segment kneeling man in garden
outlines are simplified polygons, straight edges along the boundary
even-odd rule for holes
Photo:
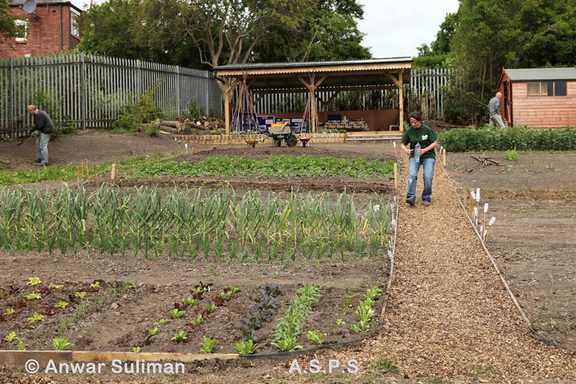
[[[406,201],[410,206],[414,206],[416,199],[416,194],[417,176],[421,165],[423,167],[424,189],[422,195],[422,201],[425,206],[429,206],[432,201],[432,188],[436,157],[435,148],[437,145],[437,134],[429,127],[422,123],[422,117],[420,113],[416,112],[411,115],[410,120],[410,127],[404,134],[402,138],[402,147],[409,156],[409,171],[408,188]]]

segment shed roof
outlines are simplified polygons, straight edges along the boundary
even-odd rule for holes
[[[343,61],[329,61],[307,62],[296,62],[274,63],[262,63],[240,64],[225,65],[216,67],[215,70],[219,71],[230,70],[246,70],[269,69],[287,69],[304,68],[319,67],[342,66],[361,66],[379,64],[388,64],[392,63],[399,64],[408,64],[413,62],[412,58],[408,57],[393,57],[391,58],[384,58]]]
[[[522,81],[555,80],[576,80],[576,67],[567,67],[563,68],[552,68],[508,69],[503,69],[512,81]]]
[[[302,88],[303,85],[298,78],[313,75],[320,77],[326,77],[322,87],[337,86],[364,86],[390,83],[390,74],[398,75],[402,72],[404,81],[409,78],[413,60],[409,57],[393,57],[376,59],[340,61],[306,62],[239,64],[219,66],[215,68],[217,78],[240,78],[247,77],[250,81],[250,87],[254,89],[263,88],[269,89],[276,88]]]

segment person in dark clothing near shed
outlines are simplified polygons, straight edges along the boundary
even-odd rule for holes
[[[34,105],[29,105],[27,108],[28,112],[32,114],[34,119],[34,130],[31,135],[36,136],[36,164],[44,166],[48,165],[48,146],[50,139],[50,135],[54,128],[53,122],[48,113],[39,109]]]
[[[501,92],[497,92],[495,96],[489,101],[488,107],[490,119],[490,124],[494,125],[498,128],[506,128],[507,126],[505,122],[500,113],[500,106],[503,96]]]
[[[421,165],[423,168],[424,188],[422,194],[422,201],[425,206],[429,206],[432,201],[432,188],[436,157],[435,150],[437,143],[437,134],[429,127],[422,123],[422,117],[419,112],[415,112],[410,117],[410,127],[404,134],[402,138],[402,148],[409,156],[409,170],[408,189],[406,198],[406,202],[411,206],[415,206],[416,196],[417,175]]]

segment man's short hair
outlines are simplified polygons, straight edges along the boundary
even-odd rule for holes
[[[413,112],[410,116],[410,118],[412,118],[420,122],[422,122],[422,114],[419,112]]]
[[[33,104],[31,104],[27,106],[27,110],[31,112],[36,110],[37,108],[37,106]]]

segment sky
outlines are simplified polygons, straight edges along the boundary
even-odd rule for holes
[[[359,21],[359,29],[365,34],[364,45],[371,48],[372,55],[376,58],[403,56],[417,56],[417,47],[424,43],[430,43],[434,40],[439,27],[447,13],[454,12],[458,9],[459,0],[358,0],[364,7],[364,20]],[[71,0],[75,4],[82,9],[90,0]],[[94,0],[94,3],[99,3],[104,0]]]
[[[364,20],[359,21],[359,29],[365,34],[364,45],[370,48],[374,58],[404,56],[417,56],[417,47],[424,43],[428,44],[435,40],[436,34],[447,13],[458,11],[459,0],[359,0],[358,2],[364,6]]]

